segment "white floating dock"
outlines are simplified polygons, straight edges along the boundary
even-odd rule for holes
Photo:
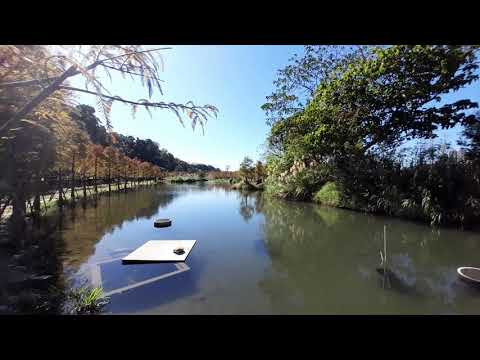
[[[123,262],[184,262],[195,244],[197,240],[151,240],[146,243],[122,259]],[[184,253],[179,255],[175,254],[174,250],[178,248],[183,248]]]

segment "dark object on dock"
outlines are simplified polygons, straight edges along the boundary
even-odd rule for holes
[[[185,253],[184,249],[182,248],[177,248],[173,250],[174,253],[178,255],[181,255]]]
[[[171,226],[171,220],[167,219],[157,219],[154,223],[154,227],[167,227]]]
[[[474,285],[480,286],[480,268],[470,267],[459,267],[457,270],[458,275],[459,273],[460,279],[461,279],[471,284],[476,284]]]

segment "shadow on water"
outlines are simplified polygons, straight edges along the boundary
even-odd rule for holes
[[[112,295],[111,301],[105,309],[105,313],[127,313],[144,312],[149,310],[178,300],[190,296],[195,295],[198,291],[197,284],[202,272],[204,265],[200,259],[192,254],[188,258],[187,263],[190,269],[163,279],[117,294]],[[175,265],[171,264],[145,264],[151,269],[141,269],[138,274],[131,279],[133,283],[166,273],[170,272],[175,270]],[[114,286],[123,286],[124,278]],[[117,276],[123,272],[112,269]],[[119,263],[118,266],[126,266]],[[131,267],[138,265],[126,265]]]
[[[0,284],[0,306],[10,308],[12,312],[27,313],[37,313],[41,312],[52,313],[60,313],[62,305],[61,296],[52,297],[49,290],[53,287],[63,289],[65,285],[61,255],[64,250],[64,244],[57,232],[58,224],[65,220],[65,216],[60,216],[55,222],[50,219],[42,219],[28,230],[29,238],[23,249],[13,255],[9,254],[9,249],[1,249],[1,257],[8,256],[8,269],[1,269]]]

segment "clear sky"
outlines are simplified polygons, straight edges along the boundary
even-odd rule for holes
[[[163,97],[157,92],[151,100],[184,103],[191,100],[196,104],[213,104],[220,110],[217,118],[212,117],[207,123],[204,136],[199,126],[194,132],[185,118],[185,129],[178,121],[175,115],[166,110],[152,110],[152,120],[145,110],[139,109],[135,118],[131,117],[130,108],[119,103],[114,103],[111,116],[114,130],[125,135],[143,138],[150,138],[179,158],[188,162],[211,164],[224,170],[227,165],[236,170],[246,154],[255,160],[260,158],[268,130],[265,120],[265,115],[260,107],[274,88],[273,84],[277,71],[286,65],[290,57],[303,51],[303,46],[285,46],[281,45],[265,46],[229,46],[225,45],[211,46],[198,45],[194,46],[181,46],[173,45],[171,50],[163,50],[164,70],[161,74],[163,81]],[[148,91],[137,84],[114,77],[114,82],[108,86],[112,94],[135,100],[148,97]],[[480,81],[454,94],[448,94],[445,99],[468,98],[480,103]],[[454,129],[443,133],[440,137],[454,143],[461,129]],[[83,93],[77,101],[95,106],[95,98]]]
[[[264,113],[260,107],[265,101],[266,96],[272,92],[277,70],[286,65],[290,57],[296,52],[301,52],[304,46],[181,46],[173,45],[171,50],[163,50],[164,70],[162,74],[164,95],[156,94],[156,100],[178,102],[184,103],[191,100],[196,104],[213,104],[219,109],[218,118],[213,117],[208,120],[203,136],[200,126],[193,131],[186,117],[184,129],[175,115],[166,110],[152,111],[152,120],[145,110],[139,109],[133,120],[129,108],[119,103],[114,103],[111,116],[114,130],[125,135],[143,138],[150,138],[179,158],[188,162],[205,163],[224,169],[227,164],[233,169],[237,169],[244,156],[248,155],[255,160],[260,158],[268,130]],[[115,79],[109,89],[113,89],[112,93],[131,99],[147,98],[149,93],[138,84]],[[95,106],[95,98],[85,93],[78,101]]]

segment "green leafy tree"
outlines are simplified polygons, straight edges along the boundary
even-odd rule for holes
[[[262,162],[261,161],[257,161],[257,162],[255,165],[255,179],[257,184],[263,181],[264,178],[266,174],[265,168]]]
[[[207,175],[208,174],[204,171],[200,171],[198,174],[198,178],[202,180],[206,179]]]
[[[75,107],[75,108],[71,113],[72,118],[82,127],[83,127],[88,134],[92,142],[104,146],[108,146],[108,139],[107,132],[104,126],[103,127],[100,120],[95,114],[95,110],[93,107],[86,105],[82,104]]]
[[[253,162],[248,156],[243,159],[243,160],[240,165],[240,170],[239,168],[240,175],[243,179],[244,181],[248,183],[253,180],[255,172],[255,168],[253,164]]]
[[[393,46],[383,49],[375,49],[373,59],[358,59],[338,76],[320,85],[315,96],[301,116],[292,120],[302,135],[302,142],[307,151],[325,155],[348,153],[364,153],[374,147],[395,147],[407,140],[418,138],[430,139],[436,137],[435,130],[440,129],[447,129],[459,124],[465,124],[474,120],[474,115],[466,115],[466,111],[479,106],[477,103],[464,99],[441,105],[437,105],[443,95],[469,84],[478,79],[477,70],[477,46]]]
[[[275,89],[273,93],[267,97],[267,101],[262,107],[267,116],[267,124],[272,125],[297,113],[304,110],[306,105],[314,95],[318,86],[333,76],[335,72],[340,71],[345,68],[352,59],[358,57],[367,58],[371,50],[371,46],[318,46],[307,45],[304,49],[304,53],[301,55],[296,54],[289,60],[289,64],[284,68],[278,71],[277,79],[274,82]]]
[[[420,154],[408,165],[400,159],[400,146],[413,139],[433,141],[437,136],[437,130],[451,128],[457,125],[465,126],[467,156],[475,156],[476,118],[470,111],[479,105],[470,99],[440,102],[446,95],[478,80],[478,46],[421,46],[400,45],[369,49],[367,55],[351,56],[343,66],[332,67],[322,79],[306,106],[281,117],[273,124],[268,141],[270,152],[267,158],[268,179],[267,186],[273,189],[270,193],[286,195],[295,198],[308,199],[327,182],[333,182],[341,193],[342,203],[346,207],[360,210],[404,215],[438,224],[451,222],[459,224],[474,223],[480,214],[479,190],[475,168],[459,160],[456,155],[433,144],[428,149],[428,161],[422,161],[426,154]]]
[[[475,119],[471,122],[465,125],[462,135],[464,137],[459,141],[459,145],[462,145],[465,151],[466,157],[471,160],[474,160],[480,163],[480,112],[477,112]]]
[[[372,49],[371,56],[352,58],[348,66],[342,71],[335,71],[319,85],[313,98],[304,110],[274,124],[269,139],[270,146],[276,149],[276,155],[291,158],[290,165],[296,159],[309,162],[324,162],[335,159],[347,162],[346,166],[351,166],[352,156],[360,156],[370,151],[383,151],[395,148],[404,142],[416,138],[432,139],[436,137],[435,131],[440,128],[447,129],[459,124],[471,123],[475,115],[466,115],[467,111],[478,106],[475,102],[464,99],[438,106],[441,96],[469,84],[478,79],[476,61],[478,48],[474,46],[393,46],[385,48]]]

